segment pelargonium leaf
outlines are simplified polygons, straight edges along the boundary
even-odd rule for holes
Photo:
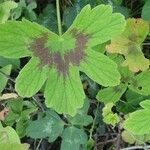
[[[32,52],[30,49],[31,43],[33,43],[34,38],[38,38],[43,32],[51,33],[50,35],[53,35],[49,30],[35,23],[32,23],[24,19],[21,21],[8,21],[7,23],[3,24],[0,25],[0,36],[1,34],[0,43],[0,55],[9,58],[19,58],[28,56],[32,56],[33,53]]]
[[[15,86],[17,91],[20,96],[25,97],[30,97],[32,96],[39,91],[45,82],[47,78],[48,70],[48,68],[46,67],[41,67],[39,63],[37,58],[32,57],[29,63],[25,65],[25,66],[19,73],[19,75],[17,79],[16,80],[16,84]]]
[[[77,30],[80,32],[83,32],[87,34],[91,37],[88,42],[87,45],[90,47],[103,43],[111,39],[115,36],[123,31],[125,26],[125,20],[122,18],[124,18],[121,14],[117,13],[112,13],[112,9],[110,5],[100,5],[92,9],[91,8],[89,4],[82,9],[80,13],[75,20],[71,26],[68,31],[69,31],[75,28]]]
[[[120,80],[120,75],[117,68],[116,64],[106,56],[92,50],[92,47],[98,44],[100,44],[109,40],[123,31],[125,24],[124,17],[120,14],[116,13],[112,13],[112,8],[107,5],[101,5],[91,9],[90,5],[86,5],[81,11],[70,28],[61,36],[58,35],[39,25],[35,23],[32,23],[26,20],[20,21],[11,21],[6,23],[0,27],[0,34],[2,37],[0,40],[0,55],[5,57],[18,58],[28,56],[32,57],[29,63],[23,69],[20,73],[16,80],[16,90],[21,96],[25,97],[29,97],[35,94],[42,86],[46,81],[46,85],[44,95],[46,99],[46,105],[54,109],[60,113],[66,113],[71,115],[75,115],[77,108],[81,108],[84,102],[85,96],[80,79],[79,75],[79,71],[83,71],[92,79],[98,83],[104,86],[115,86],[119,84]]]
[[[149,27],[148,23],[141,19],[135,19],[131,18],[133,19],[128,19],[127,22],[126,28],[123,33],[116,37],[112,40],[110,45],[108,46],[107,47],[107,51],[111,53],[118,53],[124,55],[126,60],[121,64],[124,66],[128,66],[131,71],[136,72],[140,71],[144,71],[148,69],[150,64],[149,60],[145,58],[143,53],[141,47],[142,42],[144,41],[149,32]]]
[[[46,86],[44,96],[45,94],[46,100],[45,102],[47,106],[54,108],[57,112],[62,113],[65,109],[65,113],[72,115],[73,115],[76,113],[76,109],[82,107],[83,105],[83,101],[85,97],[85,96],[81,82],[79,76],[79,72],[77,68],[72,66],[69,71],[69,76],[65,78],[61,75],[57,74],[57,72],[54,68],[50,71],[48,80]]]

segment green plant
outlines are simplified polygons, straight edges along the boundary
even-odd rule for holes
[[[102,54],[96,52],[91,48],[94,46],[105,42],[109,40],[123,31],[125,25],[125,21],[122,15],[116,13],[112,14],[112,10],[110,6],[101,5],[91,9],[89,5],[86,5],[77,17],[74,22],[68,30],[64,34],[59,36],[51,32],[45,28],[35,23],[32,23],[26,20],[18,21],[10,21],[0,26],[0,34],[2,37],[0,40],[1,41],[0,48],[0,55],[5,57],[12,58],[19,58],[28,56],[32,57],[28,64],[21,70],[17,79],[16,80],[16,89],[19,95],[23,97],[30,97],[37,93],[41,88],[46,81],[46,85],[44,95],[46,99],[46,105],[54,109],[59,113],[64,113],[68,114],[75,115],[77,109],[83,106],[85,95],[79,77],[79,70],[84,72],[92,79],[100,84],[104,86],[113,86],[119,84],[120,80],[120,75],[117,69],[117,65],[110,59],[106,56]],[[61,31],[60,24],[59,22],[59,31]],[[7,34],[9,30],[9,37]],[[13,37],[17,37],[14,39]]]
[[[150,72],[149,68],[150,64],[149,39],[149,0],[144,0],[140,1],[136,0],[69,0],[66,1],[52,0],[48,2],[41,0],[36,1],[20,0],[16,3],[9,0],[0,0],[0,106],[0,149],[5,148],[5,150],[13,149],[15,150],[28,149],[29,145],[20,143],[20,141],[30,144],[30,149],[42,149],[46,150],[51,149],[72,150],[112,149],[121,150],[122,147],[133,145],[146,149],[150,141],[150,113],[149,109],[150,101]],[[34,20],[36,23],[29,22]]]

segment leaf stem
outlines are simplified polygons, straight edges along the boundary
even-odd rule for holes
[[[56,0],[56,4],[57,12],[57,16],[58,28],[59,36],[63,35],[62,34],[61,20],[60,11],[60,1],[58,0]]]

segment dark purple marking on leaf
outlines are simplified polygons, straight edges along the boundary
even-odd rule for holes
[[[64,56],[61,55],[60,52],[53,52],[48,48],[45,47],[45,43],[47,42],[48,38],[48,33],[43,33],[41,36],[41,37],[35,39],[31,45],[29,49],[33,51],[34,56],[38,57],[41,63],[40,65],[44,66],[47,65],[50,67],[48,68],[56,67],[57,70],[60,76],[61,73],[64,77],[65,76],[68,74],[69,70],[69,64],[71,63],[74,65],[79,66],[81,61],[82,60],[83,60],[86,55],[84,51],[86,47],[86,45],[89,39],[89,36],[84,34],[80,32],[76,32],[78,31],[76,30],[75,29],[70,32],[73,38],[75,38],[75,48],[73,49],[71,49],[64,54]]]

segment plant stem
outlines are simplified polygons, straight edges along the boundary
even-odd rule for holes
[[[90,130],[90,139],[92,139],[92,137],[93,131],[95,126],[96,120],[97,115],[99,106],[99,102],[98,102],[95,114],[95,118],[94,118],[92,126]]]
[[[56,5],[57,11],[57,15],[58,29],[59,34],[61,37],[62,33],[61,21],[60,10],[60,4],[59,0],[56,0]]]
[[[143,149],[144,150],[146,148],[142,146],[131,146],[133,147],[124,148],[120,150],[132,150],[139,149],[139,150]],[[150,148],[150,146],[145,147],[148,149]]]
[[[39,150],[39,148],[41,144],[43,139],[40,139],[40,140],[36,148],[36,150]]]
[[[150,45],[150,43],[142,43],[142,45]]]

